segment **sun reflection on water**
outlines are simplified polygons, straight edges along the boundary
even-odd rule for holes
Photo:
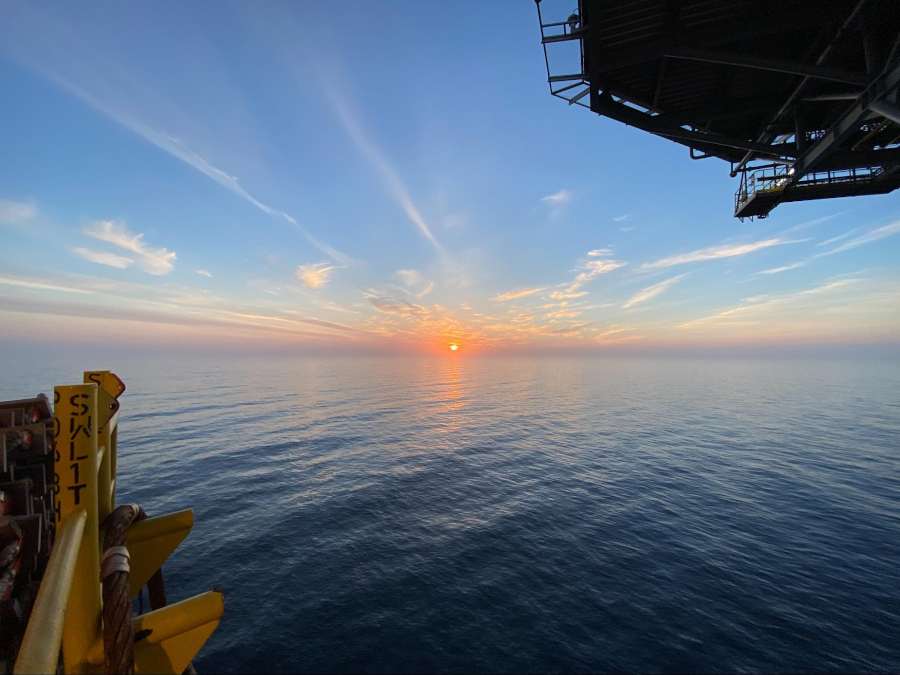
[[[458,413],[467,403],[466,397],[467,391],[465,385],[464,375],[459,359],[453,357],[448,364],[446,390],[442,400],[442,423],[441,433],[448,433],[458,431],[462,426],[462,416]]]

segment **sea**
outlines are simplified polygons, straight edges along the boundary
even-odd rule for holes
[[[55,355],[6,362],[0,379],[0,398],[25,397],[79,380],[80,369],[113,368],[126,383],[119,430],[119,503],[138,502],[151,516],[189,507],[196,513],[194,530],[163,567],[170,602],[216,587],[225,591],[226,616],[194,663],[201,673],[305,672],[568,673],[798,673],[900,673],[900,361],[878,359],[501,356],[449,354],[445,356],[331,356],[115,355],[83,362]]]

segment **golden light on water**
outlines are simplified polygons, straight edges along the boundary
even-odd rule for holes
[[[449,346],[450,350],[454,351],[458,350],[459,346],[459,345],[455,343],[451,343]]]

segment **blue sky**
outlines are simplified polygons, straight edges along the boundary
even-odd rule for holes
[[[606,349],[736,345],[897,343],[899,335],[900,195],[782,205],[768,219],[741,223],[731,217],[736,182],[718,160],[691,161],[685,148],[599,117],[549,96],[533,2],[499,3],[350,3],[346,11],[330,3],[190,3],[0,4],[0,73],[5,99],[0,111],[0,322],[8,339],[92,341],[102,319],[110,340],[137,343],[443,348],[451,340],[473,349],[534,347]]]

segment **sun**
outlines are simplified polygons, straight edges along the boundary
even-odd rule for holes
[[[451,343],[449,346],[450,350],[452,351],[456,351],[459,349],[459,345],[455,343]]]

